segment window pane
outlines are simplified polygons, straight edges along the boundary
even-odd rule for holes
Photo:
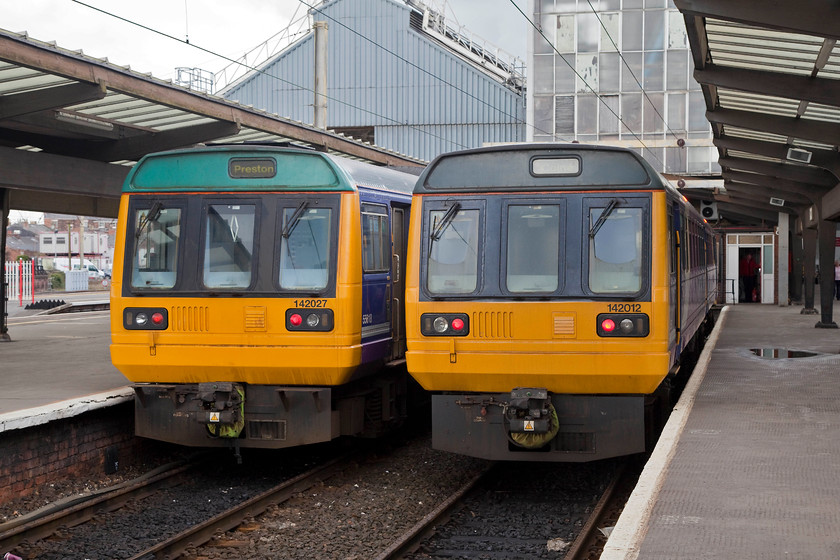
[[[600,116],[599,121],[599,133],[604,134],[619,134],[619,122],[618,118],[619,112],[619,95],[602,95],[599,107]]]
[[[255,224],[255,205],[210,205],[206,217],[205,249],[203,271],[203,284],[209,288],[245,288],[251,284],[252,264]]]
[[[575,55],[564,55],[563,57],[555,55],[554,59],[555,63],[555,72],[554,93],[560,94],[563,93],[573,93],[575,90],[576,76],[573,70],[575,66]]]
[[[688,115],[689,131],[705,131],[709,130],[710,126],[705,114],[706,110],[706,104],[702,91],[693,91],[689,93],[689,111]]]
[[[329,258],[331,250],[330,240],[331,208],[316,208],[306,209],[294,220],[299,207],[283,208],[283,233],[280,245],[280,262],[279,283],[281,288],[293,290],[320,290],[327,286],[329,275]]]
[[[664,103],[664,93],[650,93],[646,98],[644,104],[644,126],[643,131],[647,133],[664,131],[664,120],[665,116]]]
[[[477,270],[479,249],[479,218],[480,214],[478,210],[459,210],[446,222],[442,221],[448,210],[434,210],[429,213],[430,224],[431,248],[428,260],[427,287],[430,292],[440,294],[461,294],[475,292],[478,276]]]
[[[535,94],[549,94],[554,93],[554,57],[550,55],[534,55],[533,89]]]
[[[555,205],[515,205],[508,208],[508,226],[506,280],[507,289],[512,292],[552,292],[557,290],[559,279],[559,238],[560,234],[559,207]]]
[[[643,212],[641,208],[614,208],[606,217],[594,237],[590,237],[589,266],[589,288],[596,293],[630,293],[640,291],[642,283],[641,273],[642,267],[642,222]],[[590,209],[589,229],[604,217],[605,207]]]
[[[686,93],[668,93],[668,113],[667,118],[670,129],[676,133],[680,134],[686,131]]]
[[[622,74],[622,82],[621,84],[622,92],[628,92],[641,91],[640,84],[643,78],[643,61],[641,52],[634,52],[630,53],[625,53],[623,58],[627,65],[622,64],[621,70]]]
[[[666,12],[663,10],[658,10],[654,11],[646,11],[644,18],[644,50],[664,50],[665,46],[665,16]]]
[[[578,95],[577,116],[577,134],[597,134],[598,98],[594,95]]]
[[[619,43],[619,13],[600,13],[601,26],[599,24],[601,36],[600,50],[603,52],[615,52]]]
[[[138,210],[135,216],[135,229],[136,241],[133,258],[131,284],[135,288],[161,289],[174,287],[177,275],[177,266],[181,221],[181,209],[170,209],[162,208],[152,212],[148,209]]]
[[[537,130],[541,130],[549,133],[553,128],[553,121],[555,105],[555,101],[554,96],[546,96],[534,95],[534,125]]]
[[[688,50],[673,50],[667,52],[667,90],[686,90],[688,77]]]
[[[631,132],[636,134],[640,134],[642,121],[642,94],[621,94],[621,116],[623,123],[627,126],[622,126],[620,132],[625,136],[632,136]]]
[[[599,72],[600,92],[618,92],[620,89],[620,69],[621,63],[618,53],[601,53],[599,60]]]
[[[578,28],[577,29],[577,42],[578,52],[585,52],[590,53],[599,51],[599,40],[601,33],[601,26],[595,13],[586,13],[578,14],[577,19]]]
[[[644,89],[649,92],[652,91],[664,91],[664,51],[658,51],[656,52],[646,52],[644,56]]]
[[[642,33],[643,29],[642,20],[643,14],[641,11],[624,11],[622,14],[622,51],[641,51],[643,42]],[[625,1],[625,10],[627,7]]]
[[[678,11],[668,11],[668,18],[669,27],[668,34],[668,49],[688,49],[688,44],[684,16]]]
[[[364,272],[386,272],[390,270],[390,235],[387,218],[387,207],[375,205],[363,205],[362,214],[362,258]]]
[[[576,68],[577,72],[576,91],[580,93],[593,92],[599,91],[598,55],[593,52],[588,54],[580,54],[576,56]]]
[[[575,112],[574,108],[575,102],[574,96],[557,96],[555,99],[555,134],[565,134],[574,135]]]
[[[561,53],[570,53],[575,51],[575,15],[556,16],[556,35],[555,46],[557,51]]]

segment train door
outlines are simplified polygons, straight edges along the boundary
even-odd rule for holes
[[[400,359],[404,357],[406,349],[405,324],[405,302],[404,298],[405,288],[405,258],[406,250],[405,209],[401,207],[393,207],[391,213],[392,259],[391,282],[391,308],[392,352],[391,359]]]
[[[389,225],[389,208],[386,203],[361,202],[362,241],[362,344],[379,350],[368,350],[368,357],[384,354],[383,358],[388,358],[391,349],[382,347],[391,336],[391,300],[392,296],[391,253],[391,235]]]
[[[670,341],[679,344],[680,340],[679,334],[681,325],[681,261],[680,244],[681,240],[680,227],[681,220],[678,203],[674,203],[671,212],[668,217],[669,249],[670,255],[670,297],[672,313],[671,321],[672,327],[669,337]]]

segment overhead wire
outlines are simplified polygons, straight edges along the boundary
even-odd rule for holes
[[[256,67],[235,60],[194,43],[188,42],[163,32],[99,8],[78,0],[71,0],[76,3],[103,14],[109,16],[172,40],[188,45],[211,55],[242,66],[250,70],[294,87],[303,91],[314,93],[314,88],[309,88],[270,74]],[[415,130],[461,148],[469,147],[456,141],[386,116],[342,100],[326,95],[327,99],[354,109]]]
[[[624,57],[621,52],[609,31],[605,25],[597,10],[592,5],[591,0],[587,0],[588,3],[593,13],[598,20],[601,27],[606,34],[619,57],[624,64],[636,83],[639,87],[643,95],[650,104],[656,114],[662,121],[668,131],[675,139],[679,140],[679,137],[673,131],[664,117],[660,113],[635,74],[629,64]]]
[[[618,120],[641,145],[646,150],[647,150],[660,165],[665,168],[664,164],[654,151],[649,148],[636,132],[633,131],[624,121],[606,102],[603,98],[569,62],[557,49],[544,33],[542,29],[534,23],[534,21],[525,14],[513,0],[509,0],[517,10],[560,58],[582,82],[588,90],[592,92],[608,111],[614,115]]]
[[[382,50],[410,66],[430,76],[444,84],[493,109],[499,109],[486,101],[435,74],[378,43],[346,25],[342,22],[334,18],[317,7],[317,4],[310,4],[303,0],[298,1],[304,5],[364,40],[370,43],[375,47]],[[518,120],[516,116],[501,111],[501,114],[512,119],[516,124],[520,123],[526,125],[543,134],[552,134],[526,122]]]

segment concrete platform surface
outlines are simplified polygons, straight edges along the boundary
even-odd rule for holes
[[[819,316],[799,314],[802,308],[744,304],[726,307],[704,353],[604,551],[602,560],[631,559],[659,560],[757,559],[840,559],[840,350],[840,329],[814,329]],[[801,352],[815,353],[809,357],[787,357]]]

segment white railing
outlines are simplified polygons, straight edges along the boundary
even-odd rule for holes
[[[18,300],[19,306],[23,306],[26,303],[34,303],[35,285],[34,261],[14,261],[12,262],[5,262],[6,297],[8,301]]]

